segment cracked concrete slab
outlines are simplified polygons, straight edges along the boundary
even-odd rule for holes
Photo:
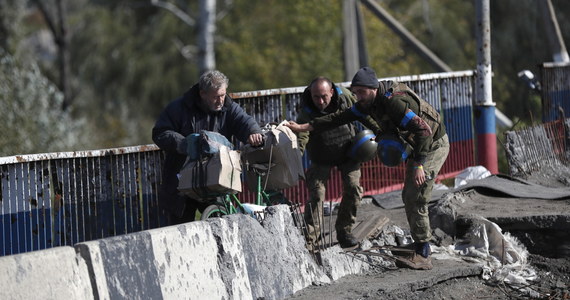
[[[310,287],[286,299],[312,299],[314,296],[314,290],[318,290],[320,299],[352,299],[356,295],[364,295],[377,296],[383,292],[393,294],[409,292],[423,289],[454,278],[477,277],[481,275],[483,266],[458,260],[433,260],[434,269],[426,271],[418,271],[407,269],[400,269],[379,273],[355,275],[351,275],[340,278],[334,282],[334,288],[327,289],[327,285],[316,286]]]
[[[430,208],[430,219],[432,227],[440,228],[450,235],[455,235],[455,221],[463,217],[471,215],[477,215],[493,221],[502,227],[516,229],[539,229],[566,230],[570,229],[570,199],[557,200],[526,198],[499,197],[486,195],[475,191],[448,193],[436,204]]]

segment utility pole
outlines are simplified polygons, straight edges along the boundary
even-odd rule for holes
[[[570,62],[570,58],[566,49],[565,45],[557,20],[553,6],[551,0],[546,0],[544,1],[540,1],[539,7],[540,7],[550,48],[552,52],[553,62],[567,63]]]
[[[353,75],[355,74],[360,67],[368,66],[368,56],[366,46],[366,42],[363,25],[363,21],[359,5],[357,0],[347,0],[343,2],[343,46],[345,77],[344,79],[347,81],[351,80]]]
[[[475,106],[474,111],[477,135],[477,153],[478,163],[486,168],[493,174],[498,174],[498,161],[497,156],[496,133],[495,104],[492,99],[492,79],[491,56],[490,0],[475,0],[476,4],[476,9],[477,25],[476,30],[477,52],[477,70],[475,88]]]
[[[198,27],[199,31],[198,42],[198,58],[200,75],[210,70],[214,70],[216,68],[214,46],[214,35],[216,28],[215,22],[216,20],[216,0],[200,0],[200,15]]]

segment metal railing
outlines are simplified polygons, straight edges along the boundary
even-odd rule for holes
[[[545,63],[541,65],[541,86],[542,108],[542,121],[547,122],[563,118],[570,113],[570,63]]]
[[[2,191],[0,201],[0,255],[7,255],[60,246],[159,227],[165,224],[159,213],[157,205],[157,188],[160,181],[163,153],[154,145],[100,150],[27,155],[0,158],[0,187]]]
[[[393,80],[405,83],[439,111],[443,116],[452,147],[449,156],[440,173],[441,178],[454,176],[466,167],[475,164],[474,148],[473,107],[473,87],[475,78],[473,71],[450,72],[385,78],[381,80]],[[276,89],[232,94],[232,98],[238,103],[261,124],[286,120],[296,120],[301,106],[301,95],[306,87],[293,87],[295,88]],[[361,182],[367,195],[396,190],[401,188],[404,176],[404,171],[403,167],[391,168],[382,165],[377,158],[363,165]],[[327,188],[326,197],[338,201],[342,194],[342,184],[339,172],[333,172]],[[303,181],[297,186],[286,190],[285,195],[290,199],[307,199],[308,193]],[[242,196],[250,201],[254,200],[254,195],[245,188]],[[309,159],[305,154],[304,159],[305,168],[309,165]],[[344,82],[337,85],[348,87],[350,83]]]
[[[550,167],[562,164],[568,166],[569,160],[567,151],[570,140],[569,136],[570,120],[565,118],[570,110],[570,63],[544,63],[540,66],[541,76],[542,118],[543,123],[538,125],[514,131],[505,132],[505,149],[509,166],[509,172],[512,176],[525,177],[546,167]]]
[[[506,132],[505,147],[509,170],[511,176],[525,178],[535,172],[539,171],[548,172],[553,169],[544,169],[555,167],[561,165],[569,166],[570,160],[568,149],[570,142],[570,119],[561,119],[522,129],[515,131]]]
[[[166,223],[158,208],[157,197],[164,154],[154,145],[97,150],[13,156],[0,158],[0,255],[8,255],[65,245],[159,227]],[[448,159],[440,174],[440,178],[453,176],[466,167],[474,164],[473,122],[472,111],[474,75],[472,71],[462,71],[390,78],[407,84],[442,113],[450,137],[451,149]],[[304,87],[293,88],[257,91],[231,94],[233,98],[262,125],[283,120],[296,120]],[[376,159],[363,165],[361,182],[367,195],[399,189],[403,180],[403,167],[390,168],[382,166]],[[342,184],[338,172],[333,172],[327,188],[327,199],[339,200],[342,194]],[[288,199],[296,203],[304,203],[308,196],[305,185],[302,180],[299,185],[283,191]],[[244,191],[239,198],[247,202],[253,202],[254,196],[244,185]],[[305,167],[311,162],[304,156]],[[348,86],[346,82],[340,86]]]

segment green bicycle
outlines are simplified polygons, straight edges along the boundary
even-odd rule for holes
[[[256,218],[259,218],[259,212],[263,210],[266,206],[281,204],[291,204],[281,191],[267,191],[262,188],[262,177],[269,171],[269,164],[254,164],[249,167],[256,173],[257,183],[255,203],[242,203],[237,196],[237,194],[229,194],[221,195],[212,198],[214,203],[207,206],[202,213],[200,217],[201,220],[216,217],[220,217],[226,215],[238,213],[248,214]]]

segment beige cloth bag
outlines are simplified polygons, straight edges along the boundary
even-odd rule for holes
[[[241,178],[240,151],[231,150],[225,146],[221,146],[219,152],[208,158],[188,162],[179,173],[179,182],[178,189],[181,193],[194,199],[207,198],[215,195],[242,192]]]
[[[248,188],[252,191],[256,191],[257,183],[257,175],[254,168],[263,166],[263,169],[267,169],[266,174],[261,177],[261,187],[270,190],[280,190],[297,185],[298,181],[304,177],[304,169],[302,163],[302,156],[298,147],[296,135],[282,123],[278,125],[271,125],[270,129],[266,132],[266,141],[263,147],[256,148],[246,145],[242,148],[242,159],[246,173],[246,179]]]

